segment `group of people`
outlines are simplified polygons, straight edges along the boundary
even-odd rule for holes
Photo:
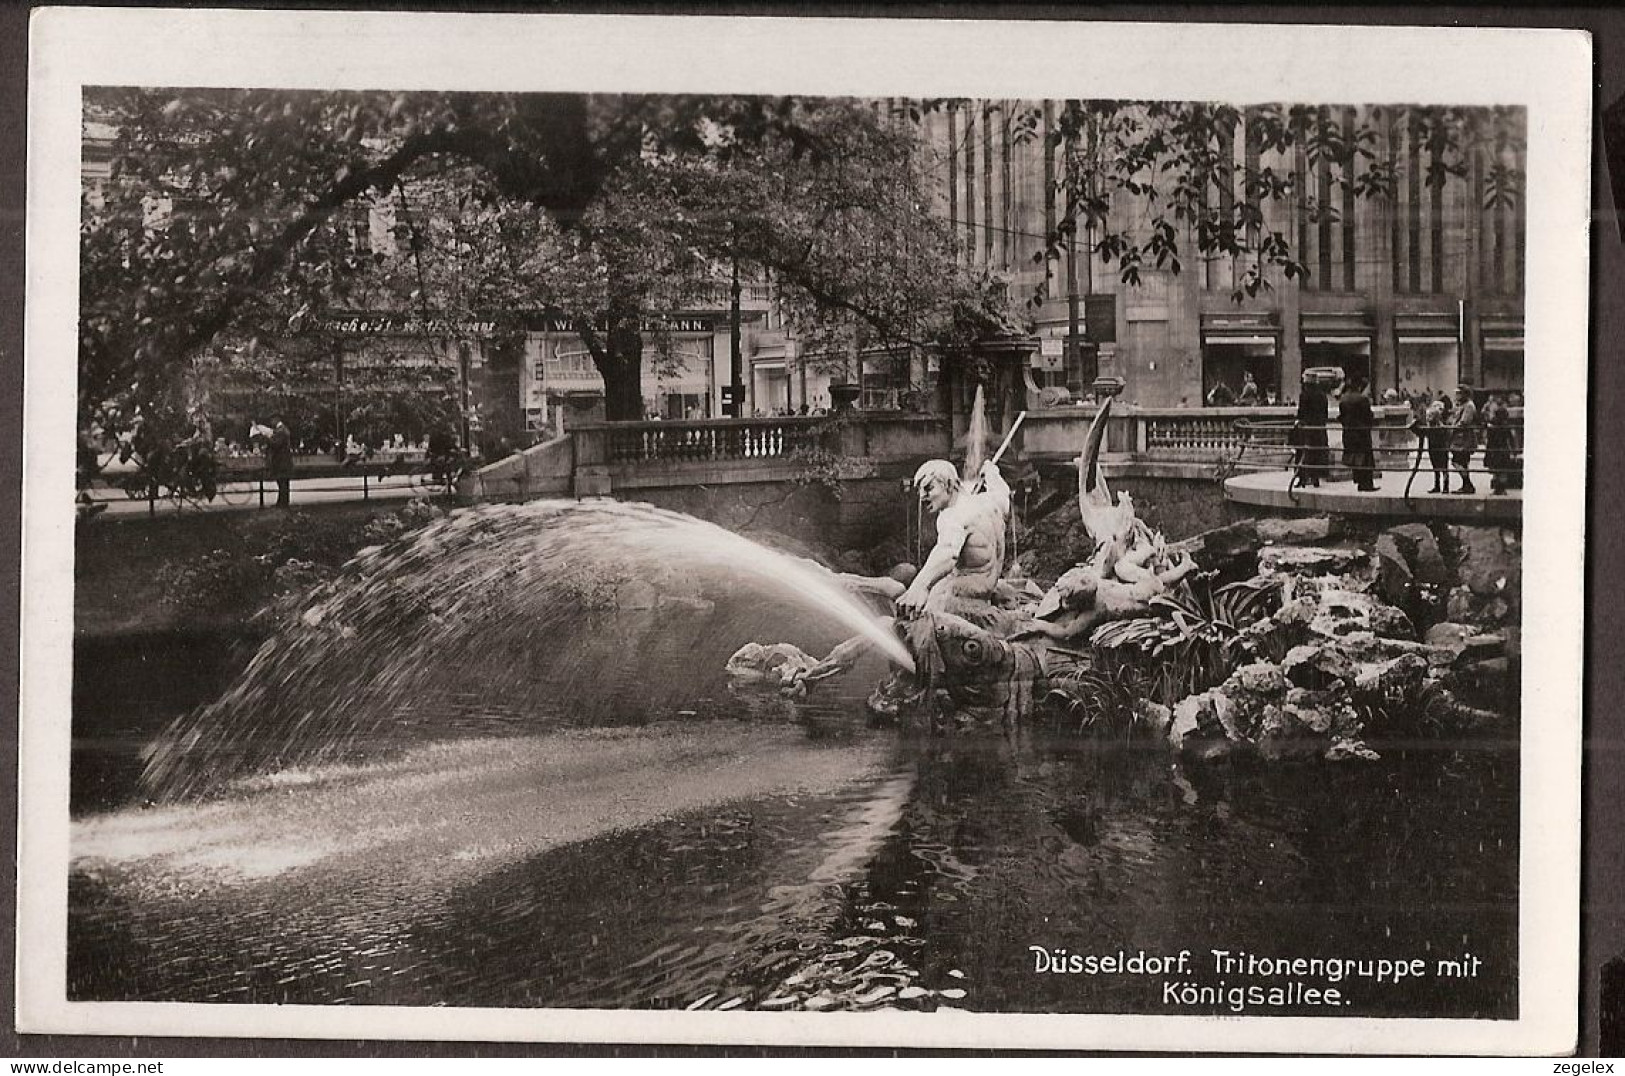
[[[1290,442],[1295,450],[1294,463],[1298,485],[1316,487],[1330,480],[1331,458],[1328,435],[1331,387],[1318,379],[1306,377],[1302,385]],[[1375,415],[1363,377],[1355,376],[1344,382],[1339,397],[1339,423],[1342,429],[1344,463],[1350,470],[1357,489],[1361,491],[1375,491],[1376,466],[1373,436]]]
[[[1490,473],[1491,495],[1503,495],[1518,482],[1521,471],[1517,457],[1517,433],[1507,401],[1501,395],[1490,395],[1481,410],[1476,406],[1470,389],[1463,385],[1457,389],[1454,402],[1445,393],[1423,406],[1412,422],[1412,428],[1423,441],[1434,477],[1432,493],[1477,493],[1471,478],[1471,460],[1479,445],[1481,428],[1484,451],[1482,467]],[[1450,486],[1450,468],[1452,464],[1461,474],[1461,481],[1453,492]]]
[[[1502,495],[1517,482],[1516,432],[1508,403],[1500,396],[1490,396],[1481,411],[1469,386],[1461,385],[1451,394],[1441,393],[1421,406],[1410,427],[1422,441],[1434,476],[1430,493],[1474,495],[1473,458],[1484,442],[1483,469],[1490,471],[1491,494]],[[1328,437],[1331,387],[1312,379],[1304,380],[1290,442],[1295,451],[1294,465],[1299,485],[1315,487],[1330,479],[1331,459]],[[1375,492],[1377,470],[1374,441],[1375,415],[1364,377],[1348,377],[1338,393],[1338,421],[1342,431],[1342,457],[1358,491]],[[1452,467],[1461,477],[1453,490],[1451,483]]]
[[[1244,373],[1242,386],[1239,392],[1232,391],[1228,384],[1222,381],[1218,382],[1207,394],[1206,401],[1209,406],[1275,406],[1278,402],[1277,392],[1274,387],[1261,388],[1253,374],[1249,371]]]

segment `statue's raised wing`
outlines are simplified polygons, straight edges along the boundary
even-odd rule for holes
[[[1090,427],[1082,454],[1077,459],[1080,505],[1087,526],[1090,503],[1110,508],[1115,502],[1100,471],[1099,460],[1112,399],[1108,397],[1101,405]]]
[[[1105,551],[1106,568],[1110,568],[1130,540],[1129,531],[1135,520],[1132,501],[1125,497],[1121,504],[1106,484],[1099,462],[1112,401],[1109,397],[1102,404],[1090,427],[1083,452],[1077,459],[1079,482],[1079,506],[1083,524],[1094,543],[1097,555]]]

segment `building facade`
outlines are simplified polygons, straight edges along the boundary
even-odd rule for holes
[[[1142,267],[1137,286],[1089,251],[1100,236],[1080,225],[1075,241],[1046,257],[1046,241],[1066,219],[1061,180],[1070,146],[1057,125],[1063,101],[971,100],[926,110],[920,120],[935,179],[935,210],[955,228],[964,264],[1001,273],[1015,299],[1028,299],[1040,348],[1033,358],[1033,382],[1080,392],[1096,376],[1122,377],[1127,400],[1150,406],[1200,406],[1221,384],[1234,394],[1250,372],[1260,386],[1291,400],[1303,369],[1331,365],[1371,378],[1376,391],[1437,392],[1464,382],[1491,389],[1522,391],[1525,375],[1523,324],[1525,206],[1521,184],[1527,120],[1522,110],[1453,109],[1454,122],[1467,132],[1455,146],[1441,145],[1406,108],[1319,108],[1313,118],[1372,133],[1349,163],[1324,154],[1311,161],[1301,144],[1283,151],[1254,144],[1250,110],[1243,109],[1235,130],[1218,139],[1218,158],[1233,169],[1233,183],[1212,185],[1202,196],[1226,220],[1248,195],[1247,175],[1297,176],[1289,196],[1254,199],[1259,221],[1251,240],[1279,232],[1308,275],[1290,280],[1277,268],[1264,272],[1267,287],[1237,303],[1233,296],[1247,267],[1225,257],[1201,258],[1192,229],[1180,226],[1181,271]],[[1156,211],[1147,198],[1113,190],[1106,228],[1145,240]],[[1387,172],[1395,178],[1392,191],[1369,195],[1361,189]]]

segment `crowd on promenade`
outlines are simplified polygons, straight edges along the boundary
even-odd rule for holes
[[[1426,455],[1433,481],[1430,493],[1472,495],[1479,493],[1472,476],[1489,473],[1489,493],[1500,496],[1522,484],[1521,427],[1511,410],[1523,402],[1516,394],[1480,393],[1464,383],[1450,393],[1384,393],[1383,405],[1405,404],[1412,411],[1409,426]],[[1333,481],[1328,429],[1331,423],[1331,399],[1337,397],[1337,422],[1342,432],[1342,461],[1358,491],[1375,492],[1379,468],[1375,443],[1376,414],[1364,377],[1330,380],[1309,370],[1304,378],[1289,442],[1294,451],[1295,484],[1312,487]],[[1482,451],[1480,462],[1475,467],[1474,458]]]

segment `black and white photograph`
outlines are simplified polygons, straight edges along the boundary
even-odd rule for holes
[[[21,1032],[1233,1051],[1539,1053],[1572,1046],[1577,1000],[1590,42],[1579,33],[1422,28],[59,9],[33,20],[22,655],[18,1021]]]

